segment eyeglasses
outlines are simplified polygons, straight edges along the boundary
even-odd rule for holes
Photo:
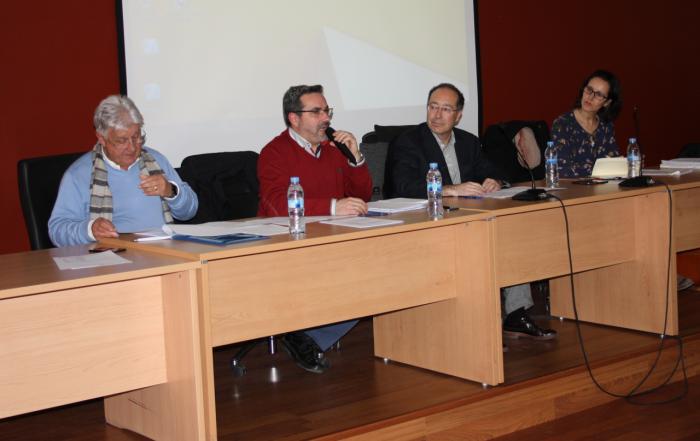
[[[323,113],[327,114],[329,118],[332,118],[333,116],[334,109],[329,107],[325,108],[315,108],[307,110],[298,110],[294,112],[297,113],[311,113],[315,115],[317,117],[321,115],[321,113]]]
[[[140,146],[144,144],[146,139],[146,135],[145,131],[141,131],[140,133],[136,134],[131,137],[120,137],[113,140],[107,140],[119,149],[124,148],[130,143],[134,146]]]
[[[452,115],[455,111],[456,113],[457,109],[450,106],[441,106],[434,103],[430,103],[427,107],[428,111],[432,113],[436,113],[439,111],[446,114],[447,115]]]
[[[585,86],[584,91],[584,93],[591,96],[595,99],[600,100],[605,100],[609,98],[600,92],[595,90],[589,86]]]

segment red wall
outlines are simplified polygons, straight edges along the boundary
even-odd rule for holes
[[[570,2],[558,0],[480,0],[479,5],[483,115],[484,126],[498,121],[512,119],[543,119],[550,123],[559,114],[569,110],[580,83],[586,74],[598,67],[610,69],[621,78],[626,105],[617,122],[617,137],[622,140],[632,135],[632,105],[640,107],[641,139],[650,164],[675,155],[683,144],[700,138],[695,132],[696,113],[693,104],[700,102],[699,74],[700,34],[696,25],[700,19],[700,3],[690,0],[671,0],[664,2],[641,2],[637,0]],[[59,2],[5,2],[0,19],[0,61],[0,96],[4,105],[0,122],[0,150],[6,155],[0,166],[2,212],[0,226],[6,237],[0,244],[0,254],[29,249],[17,193],[16,163],[20,158],[86,150],[95,143],[91,122],[92,111],[102,97],[119,91],[114,5],[112,1],[64,0]]]
[[[94,133],[91,122],[93,109],[102,97],[119,91],[115,9],[113,1],[64,0],[60,1],[4,1],[0,19],[0,61],[0,95],[3,105],[0,121],[0,146],[4,159],[0,164],[1,205],[0,228],[4,236],[0,244],[0,254],[30,249],[18,197],[16,167],[17,161],[22,158],[88,150],[94,143]]]
[[[648,165],[657,165],[660,160],[674,157],[683,145],[689,142],[700,142],[700,135],[697,131],[698,114],[695,107],[700,100],[700,27],[700,3],[689,0],[652,1],[624,0],[604,0],[572,1],[550,0],[525,1],[511,0],[481,0],[478,5],[483,119],[484,128],[495,122],[512,119],[544,119],[551,125],[555,117],[571,109],[581,81],[596,68],[605,68],[615,73],[621,81],[623,92],[623,109],[616,122],[616,134],[623,153],[627,138],[634,135],[632,107],[639,107],[640,137]]]

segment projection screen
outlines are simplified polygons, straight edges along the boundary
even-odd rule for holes
[[[300,84],[323,84],[329,105],[335,109],[333,127],[353,132],[358,140],[376,124],[387,125],[413,124],[424,121],[428,89],[441,82],[451,82],[462,90],[466,99],[464,114],[459,127],[478,134],[478,98],[475,24],[473,0],[276,0],[254,1],[224,0],[122,0],[123,49],[122,67],[126,74],[126,92],[137,104],[145,117],[148,145],[164,153],[176,167],[187,155],[210,152],[240,150],[258,151],[285,128],[282,116],[282,96],[289,86]]]

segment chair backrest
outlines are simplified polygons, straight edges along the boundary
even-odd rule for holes
[[[257,177],[257,165],[258,153],[250,151],[236,151],[230,152],[211,153],[188,156],[182,162],[179,172],[182,179],[188,183],[197,194],[199,201],[199,208],[197,214],[186,223],[197,223],[237,219],[256,216],[259,198],[259,185]]]
[[[383,193],[385,166],[388,147],[388,142],[372,142],[368,143],[364,142],[365,137],[363,137],[363,142],[360,143],[360,150],[364,156],[367,163],[372,180],[372,200],[379,200],[383,198]]]
[[[689,143],[684,146],[681,150],[677,157],[680,158],[696,158],[700,157],[700,143]]]
[[[66,154],[25,159],[18,161],[18,180],[20,200],[32,251],[33,250],[50,248],[54,246],[50,240],[48,232],[48,222],[55,203],[61,179],[65,171],[82,153],[70,153]]]
[[[519,182],[530,181],[530,173],[519,164],[517,150],[512,140],[519,130],[525,127],[529,127],[533,130],[540,152],[540,164],[532,170],[535,179],[544,179],[544,151],[546,147],[546,143],[549,139],[549,130],[546,121],[525,121],[515,120],[494,124],[488,127],[481,139],[482,148],[485,156],[504,173],[507,180],[511,182]]]
[[[399,135],[405,131],[414,127],[416,125],[387,126],[375,125],[375,130],[367,133],[363,136],[360,145],[360,150],[365,157],[367,162],[373,185],[372,196],[372,200],[378,200],[383,199],[386,195],[384,188],[386,169],[386,161],[389,144]]]

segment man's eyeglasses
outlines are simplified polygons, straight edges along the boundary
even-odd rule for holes
[[[311,113],[318,117],[319,116],[323,113],[327,114],[329,118],[332,118],[333,116],[334,109],[329,107],[325,108],[317,108],[306,110],[299,110],[294,112],[297,113]]]
[[[588,95],[593,97],[594,99],[601,100],[607,100],[605,99],[609,98],[600,92],[595,90],[589,86],[585,86],[584,91],[584,93]]]
[[[140,133],[136,134],[131,137],[121,137],[111,140],[113,139],[108,140],[116,147],[120,149],[126,147],[130,142],[134,146],[140,146],[144,144],[146,139],[146,134],[143,130]]]
[[[430,103],[427,107],[428,111],[432,113],[436,113],[439,111],[447,115],[452,115],[455,111],[456,113],[457,109],[450,106],[441,106],[434,103]]]

